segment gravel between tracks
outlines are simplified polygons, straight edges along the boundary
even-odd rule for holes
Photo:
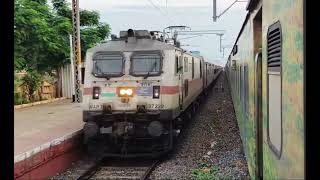
[[[242,141],[241,141],[232,101],[226,77],[224,72],[222,72],[211,91],[209,95],[203,103],[198,113],[195,117],[189,124],[187,129],[181,135],[181,139],[176,146],[169,159],[161,163],[153,172],[151,176],[152,179],[192,179],[192,170],[199,168],[201,161],[205,161],[210,165],[218,167],[218,170],[215,176],[216,178],[229,179],[247,179],[249,178],[246,160],[245,159],[242,148]]]

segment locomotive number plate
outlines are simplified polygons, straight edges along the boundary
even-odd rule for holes
[[[90,110],[98,110],[103,109],[103,106],[98,104],[90,104],[89,107]]]
[[[147,87],[151,86],[152,83],[150,82],[141,82],[141,87]]]
[[[164,105],[162,104],[147,104],[147,108],[150,109],[160,109],[164,108]]]

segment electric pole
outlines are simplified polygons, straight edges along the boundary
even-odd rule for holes
[[[220,36],[220,53],[222,50],[222,38],[223,34],[221,33],[222,34],[218,34],[216,35]]]
[[[72,39],[74,64],[73,67],[74,67],[75,85],[75,102],[80,103],[80,78],[79,67],[81,64],[81,55],[80,36],[80,27],[79,8],[79,0],[72,0],[72,22],[73,30]]]

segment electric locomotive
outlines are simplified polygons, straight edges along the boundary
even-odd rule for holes
[[[119,38],[113,36],[112,40],[87,50],[86,58],[85,79],[83,97],[84,110],[83,114],[85,143],[90,153],[98,154],[102,153],[106,156],[128,157],[145,156],[157,156],[167,152],[172,148],[174,137],[180,132],[175,123],[181,121],[180,114],[190,107],[211,83],[218,73],[214,71],[214,65],[204,61],[203,57],[195,55],[180,48],[177,43],[171,44],[147,30],[129,30],[120,32]]]

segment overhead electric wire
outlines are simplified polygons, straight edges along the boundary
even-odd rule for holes
[[[168,11],[167,10],[162,8],[158,6],[159,8],[165,11],[165,13],[169,15]],[[161,4],[158,0],[154,0],[159,4]]]
[[[180,35],[196,35],[209,34],[219,34],[221,33],[216,33],[213,32],[209,33],[177,33]]]
[[[168,13],[163,12],[160,7],[157,6],[152,0],[148,0],[153,7],[159,11],[162,15],[166,16],[171,23],[176,24],[177,24],[168,14]]]
[[[178,31],[181,32],[214,32],[218,31],[221,32],[225,32],[225,30],[194,30],[190,31]]]
[[[197,36],[192,36],[184,38],[179,38],[179,40],[188,39],[189,39],[202,36],[203,35],[195,35]]]

